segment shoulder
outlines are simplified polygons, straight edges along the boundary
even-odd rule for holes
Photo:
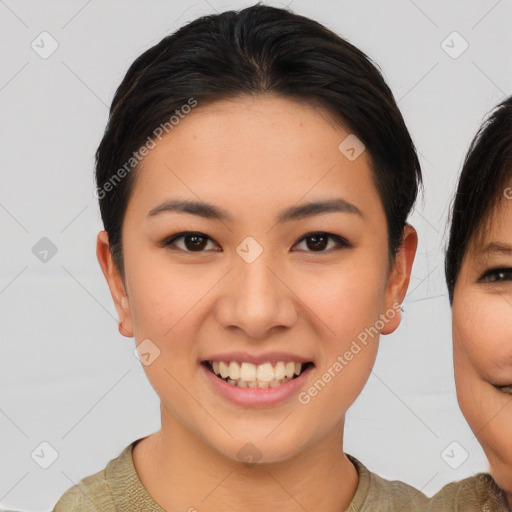
[[[508,512],[510,511],[503,492],[499,488],[489,474],[485,473],[481,473],[457,482],[450,483],[445,486],[435,495],[431,499],[431,511],[444,511],[459,510],[479,512],[483,511],[492,512]]]
[[[81,480],[75,485],[69,488],[61,497],[55,506],[53,512],[96,512],[100,510],[103,512],[115,512],[115,502],[112,488],[111,486],[112,474],[123,470],[125,460],[130,453],[131,444],[124,449],[120,455],[110,461],[104,469]]]
[[[359,484],[353,500],[347,511],[348,512],[369,512],[373,511],[386,512],[418,512],[428,511],[428,499],[423,493],[410,485],[400,481],[394,480],[388,480],[370,471],[359,461],[352,456],[348,456],[351,461],[357,469],[359,477]]]
[[[73,511],[88,512],[95,512],[98,510],[107,511],[114,510],[114,503],[112,499],[112,495],[108,481],[106,477],[106,470],[104,469],[97,473],[84,478],[77,484],[68,489],[62,496],[54,507],[54,512],[69,512]]]

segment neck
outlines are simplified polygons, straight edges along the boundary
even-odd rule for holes
[[[249,465],[226,457],[200,439],[162,409],[162,429],[142,440],[133,449],[134,464],[142,483],[154,500],[164,509],[209,512],[226,512],[234,510],[243,510],[247,512],[260,512],[262,508],[272,508],[285,512],[303,512],[310,509],[319,512],[338,512],[347,508],[356,492],[358,477],[356,469],[343,452],[343,424],[339,425],[318,442],[286,460],[281,462]]]

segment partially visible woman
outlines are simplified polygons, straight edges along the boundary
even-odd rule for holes
[[[432,510],[465,510],[508,511],[512,505],[512,96],[494,109],[475,137],[466,156],[453,205],[450,235],[446,257],[445,271],[452,311],[452,325],[455,375],[458,400],[462,411],[476,437],[482,445],[490,464],[490,474],[482,474],[447,486],[433,499]]]

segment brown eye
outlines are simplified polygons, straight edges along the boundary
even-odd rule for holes
[[[350,246],[344,239],[336,235],[329,234],[329,233],[318,232],[306,235],[300,240],[298,245],[303,242],[305,242],[306,250],[308,252],[326,252],[326,248],[329,244],[330,240],[335,243],[328,249],[339,249]]]
[[[323,235],[312,235],[306,239],[307,241],[306,246],[307,244],[308,248],[314,251],[320,251],[324,250],[328,243],[329,238]]]
[[[203,237],[199,235],[189,235],[184,237],[184,239],[185,245],[187,249],[195,251],[197,250],[201,251],[205,247],[207,242],[206,237]]]
[[[190,232],[186,233],[182,233],[174,236],[166,240],[163,244],[166,247],[174,246],[179,250],[187,252],[204,252],[209,242],[213,242],[208,236],[202,233]]]

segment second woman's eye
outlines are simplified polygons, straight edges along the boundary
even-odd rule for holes
[[[494,269],[487,272],[482,276],[481,281],[486,282],[495,282],[512,281],[512,268],[501,268],[499,269]]]
[[[350,247],[350,244],[346,240],[339,236],[323,232],[316,232],[305,235],[299,242],[297,246],[304,241],[308,252],[324,252],[329,249],[337,249]],[[333,242],[329,248],[329,241]]]

